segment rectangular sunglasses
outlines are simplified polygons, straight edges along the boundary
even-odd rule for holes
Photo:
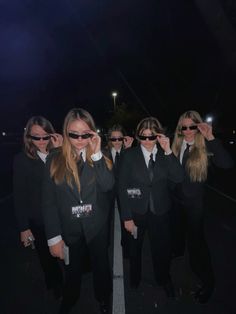
[[[109,142],[110,141],[114,142],[119,141],[119,142],[124,140],[124,138],[122,137],[118,137],[120,138],[109,138]]]
[[[77,139],[79,138],[83,139],[87,139],[93,136],[92,135],[92,134],[87,133],[85,134],[79,134],[71,133],[72,132],[68,133],[68,136],[73,139]]]
[[[38,136],[28,135],[28,137],[35,141],[39,141],[42,140],[46,141],[50,139],[51,137],[51,135],[41,136],[42,137]]]
[[[182,126],[181,129],[182,131],[186,131],[187,129],[192,130],[196,130],[198,128],[197,125],[194,125],[190,126]]]
[[[147,140],[148,139],[150,141],[156,140],[157,136],[157,135],[146,136],[142,135],[138,135],[138,138],[141,140]]]

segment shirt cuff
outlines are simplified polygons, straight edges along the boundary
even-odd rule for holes
[[[101,159],[102,157],[103,156],[101,151],[100,151],[96,153],[91,155],[91,159],[94,161],[97,161]]]
[[[172,154],[172,150],[169,151],[164,153],[165,155],[169,155]]]
[[[47,243],[48,241],[48,246],[52,246],[60,242],[62,239],[61,235],[59,235],[50,239],[48,239],[48,240]]]

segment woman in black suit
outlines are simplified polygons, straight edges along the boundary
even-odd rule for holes
[[[115,185],[111,194],[111,208],[110,215],[111,215],[110,219],[112,222],[112,215],[114,211],[115,201],[116,201],[119,213],[120,215],[120,207],[117,188],[119,172],[119,167],[121,155],[123,154],[124,150],[132,146],[133,141],[133,137],[127,136],[124,128],[119,124],[114,124],[108,131],[108,144],[106,150],[104,151],[107,155],[111,159],[113,163],[113,167],[115,178]],[[123,223],[121,221],[121,244],[123,252],[123,257],[126,258],[128,257],[128,249],[127,232],[124,227]]]
[[[27,123],[24,134],[24,151],[16,155],[14,159],[13,172],[13,186],[15,210],[17,220],[20,233],[20,239],[24,246],[35,245],[45,277],[46,284],[48,289],[53,289],[56,297],[59,297],[62,283],[62,273],[57,260],[53,259],[49,252],[45,235],[41,208],[42,204],[41,195],[42,189],[41,189],[46,158],[49,152],[50,148],[60,146],[62,142],[62,136],[55,133],[53,126],[48,120],[41,116],[33,116]]]
[[[129,149],[123,154],[120,167],[119,184],[119,194],[122,218],[126,229],[129,233],[129,241],[130,281],[131,287],[137,288],[141,279],[141,272],[142,246],[145,232],[148,231],[154,270],[155,278],[158,285],[163,286],[168,296],[174,296],[174,291],[169,272],[171,256],[171,241],[169,215],[169,211],[171,207],[171,201],[169,193],[169,182],[179,183],[183,178],[183,172],[178,160],[173,154],[170,148],[169,138],[165,136],[160,122],[155,117],[149,117],[142,120],[138,125],[136,131],[136,137],[139,143],[138,147],[133,147]]]
[[[97,133],[93,119],[87,111],[79,108],[75,108],[69,111],[64,121],[62,149],[52,154],[47,162],[43,187],[43,204],[44,218],[49,248],[52,255],[61,259],[65,259],[65,283],[62,302],[60,308],[60,313],[69,313],[79,297],[83,267],[83,260],[88,248],[89,252],[93,277],[95,298],[99,301],[101,313],[108,313],[112,287],[107,242],[109,203],[108,192],[113,189],[114,179],[112,168],[112,162],[101,153],[101,139]]]
[[[179,185],[177,185],[174,191],[175,219],[174,225],[175,255],[184,255],[185,245],[185,237],[187,234],[187,245],[189,256],[190,265],[194,273],[198,276],[203,285],[195,292],[195,299],[201,303],[207,302],[211,295],[214,287],[214,276],[209,252],[204,233],[204,196],[205,184],[208,174],[208,168],[211,163],[220,168],[229,168],[233,166],[233,161],[218,139],[215,138],[212,132],[212,126],[204,122],[198,112],[192,110],[184,113],[180,116],[176,129],[172,147],[173,152],[179,159],[185,172],[184,181]]]

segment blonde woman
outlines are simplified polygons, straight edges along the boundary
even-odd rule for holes
[[[63,134],[63,144],[61,150],[52,154],[47,162],[43,190],[43,205],[45,225],[49,248],[52,255],[65,260],[65,285],[59,313],[69,313],[79,297],[83,267],[84,256],[89,249],[94,286],[95,297],[99,302],[101,313],[108,313],[112,288],[107,245],[107,239],[109,204],[108,192],[113,188],[114,180],[112,169],[112,162],[101,154],[101,139],[97,133],[93,117],[85,110],[78,107],[69,111],[64,121]]]
[[[175,243],[175,255],[183,255],[185,248],[185,237],[187,232],[187,246],[192,270],[198,276],[202,283],[201,287],[195,292],[195,299],[201,303],[206,303],[212,294],[214,286],[214,276],[208,247],[205,239],[204,230],[204,205],[203,203],[205,183],[207,179],[209,165],[212,163],[221,168],[229,168],[233,166],[233,161],[218,139],[213,135],[212,126],[204,122],[198,112],[191,110],[181,115],[177,124],[172,145],[173,152],[179,159],[185,172],[185,178],[183,182],[177,186],[174,192],[175,205],[174,207],[176,216],[175,217],[174,235]]]

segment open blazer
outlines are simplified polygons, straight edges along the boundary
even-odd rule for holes
[[[67,244],[71,244],[77,241],[81,236],[85,236],[87,241],[91,241],[96,235],[106,224],[109,210],[109,205],[108,192],[113,188],[114,182],[114,178],[112,170],[109,170],[106,164],[104,157],[97,161],[93,161],[92,167],[88,162],[84,162],[82,173],[80,177],[81,191],[79,194],[78,188],[73,183],[72,189],[65,181],[57,186],[50,176],[50,168],[51,160],[55,153],[47,160],[43,185],[43,210],[45,223],[46,233],[48,239],[61,235],[63,239]],[[72,208],[80,205],[81,200],[84,204],[88,204],[92,205],[92,212],[90,216],[77,218],[72,215]]]

